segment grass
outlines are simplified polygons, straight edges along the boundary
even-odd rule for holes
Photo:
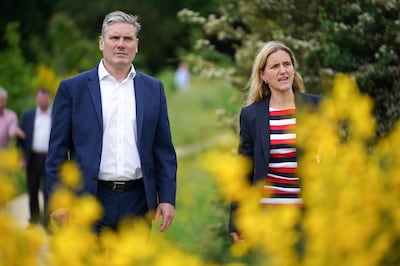
[[[181,146],[192,145],[197,143],[219,135],[227,129],[221,122],[217,113],[218,109],[225,108],[237,113],[239,107],[236,102],[240,93],[223,80],[209,79],[193,76],[190,90],[184,92],[175,90],[172,81],[173,73],[169,71],[162,73],[161,79],[163,80],[167,93],[167,99],[172,135],[175,146]]]
[[[239,92],[235,90],[224,80],[206,79],[193,76],[190,90],[185,92],[178,91],[171,89],[171,71],[161,76],[167,92],[168,107],[173,140],[178,152],[177,195],[177,203],[174,223],[166,234],[171,239],[183,250],[198,255],[207,260],[221,262],[229,258],[227,249],[231,242],[227,229],[228,217],[228,204],[223,200],[213,177],[203,169],[201,161],[202,152],[214,148],[212,140],[228,133],[233,133],[220,120],[216,110],[229,108],[239,110],[240,106],[231,100],[239,98]],[[180,155],[179,151],[182,146],[188,147],[189,152]]]

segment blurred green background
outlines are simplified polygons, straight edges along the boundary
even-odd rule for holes
[[[340,72],[350,73],[356,80],[362,93],[369,95],[374,101],[374,113],[377,123],[376,138],[384,137],[392,130],[400,115],[400,42],[400,1],[396,1],[283,0],[166,0],[162,1],[154,0],[141,1],[105,0],[72,1],[68,0],[2,0],[0,6],[0,85],[9,91],[8,106],[20,115],[34,104],[33,99],[34,91],[39,87],[44,86],[55,92],[61,79],[93,67],[99,62],[98,37],[104,15],[117,9],[138,15],[143,26],[140,36],[140,52],[134,62],[136,69],[160,78],[165,84],[173,139],[179,156],[177,209],[174,224],[167,235],[185,250],[195,253],[211,261],[224,262],[231,260],[227,251],[231,242],[227,233],[227,204],[222,198],[212,177],[201,167],[201,153],[219,145],[231,145],[231,136],[237,136],[237,116],[246,92],[246,83],[250,74],[253,58],[262,43],[271,40],[283,41],[295,52],[298,62],[296,68],[302,75],[308,91],[329,96],[333,77]],[[192,74],[191,89],[186,92],[176,90],[173,81],[174,70],[180,61],[186,61]],[[25,190],[24,175],[22,171],[15,180],[21,193]]]

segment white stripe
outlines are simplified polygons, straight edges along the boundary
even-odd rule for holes
[[[296,118],[291,118],[289,119],[284,119],[270,120],[270,125],[276,126],[279,125],[287,125],[296,124]]]
[[[268,173],[268,177],[272,177],[280,179],[290,180],[295,181],[300,179],[297,177],[285,177],[273,174]]]
[[[290,168],[296,168],[297,166],[297,162],[282,162],[280,163],[269,163],[269,165],[267,165],[271,168],[283,168],[281,167]]]
[[[271,189],[281,191],[295,193],[300,193],[301,189],[299,188],[285,188],[281,187],[273,186],[264,185],[264,189]]]
[[[273,111],[286,110],[292,110],[292,109],[296,110],[295,106],[294,108],[281,108],[271,107],[270,105],[269,110]]]
[[[272,149],[270,150],[270,154],[282,154],[296,152],[296,148],[283,148],[281,149]]]
[[[270,137],[271,140],[283,140],[296,139],[296,133],[289,133],[285,134],[281,133],[283,134],[271,134]]]
[[[303,202],[304,201],[300,198],[261,198],[260,201],[260,203],[267,204],[302,204]]]

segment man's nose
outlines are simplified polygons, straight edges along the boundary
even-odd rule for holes
[[[124,44],[124,39],[123,38],[119,38],[117,42],[118,47],[119,46],[123,46]]]

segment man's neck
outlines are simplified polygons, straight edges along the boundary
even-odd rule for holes
[[[108,72],[116,81],[121,82],[127,77],[131,69],[131,66],[116,67],[112,67],[108,66],[103,60],[103,63],[105,68]]]

